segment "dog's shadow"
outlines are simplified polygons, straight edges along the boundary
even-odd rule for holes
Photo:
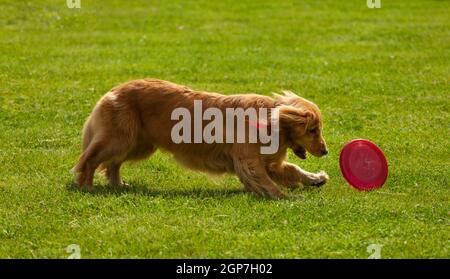
[[[70,182],[66,183],[66,189],[71,192],[79,192],[99,196],[119,196],[129,194],[156,197],[172,198],[179,197],[202,198],[229,198],[235,196],[249,195],[258,200],[264,200],[265,198],[250,194],[249,192],[242,188],[240,189],[201,189],[197,188],[177,190],[171,189],[164,190],[162,189],[153,189],[148,185],[138,182],[130,182],[125,186],[115,186],[96,184],[91,191],[87,191],[81,188],[71,180]],[[303,195],[293,193],[297,191],[290,191],[286,199],[293,200],[303,199]],[[315,190],[306,188],[305,190]]]
[[[177,190],[171,189],[163,190],[165,189],[153,189],[148,185],[137,182],[128,182],[126,186],[115,186],[96,184],[91,191],[87,191],[79,187],[78,185],[71,181],[66,184],[66,190],[73,192],[80,192],[97,196],[118,196],[128,194],[140,195],[156,197],[164,197],[169,198],[180,197],[203,198],[227,198],[239,195],[245,195],[246,191],[243,189],[201,189],[197,188]]]

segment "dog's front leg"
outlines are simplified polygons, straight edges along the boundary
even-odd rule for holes
[[[251,148],[246,147],[242,149],[233,156],[234,169],[237,175],[241,181],[244,185],[246,189],[259,195],[272,198],[283,198],[284,195],[279,188],[271,179],[268,174],[260,157],[258,152],[251,152]]]
[[[318,173],[312,173],[308,172],[293,164],[286,162],[279,164],[275,164],[269,165],[268,170],[269,175],[273,180],[282,185],[286,187],[292,188],[296,188],[301,185],[312,186],[319,186],[323,185],[328,181],[329,177],[323,170]]]
[[[275,183],[271,180],[266,171],[259,159],[254,159],[244,158],[237,158],[234,162],[235,168],[236,173],[247,190],[251,191],[259,195],[272,198],[283,198],[284,195]]]

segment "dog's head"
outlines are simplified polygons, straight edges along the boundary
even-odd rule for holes
[[[288,91],[284,91],[284,96],[274,94],[278,104],[278,113],[280,128],[286,137],[287,145],[292,148],[295,154],[302,159],[306,159],[306,151],[315,156],[320,157],[325,155],[328,153],[325,141],[322,135],[322,119],[320,110],[315,104]]]

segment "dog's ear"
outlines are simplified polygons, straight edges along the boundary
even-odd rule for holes
[[[283,105],[278,107],[278,115],[279,119],[280,127],[286,130],[292,131],[300,135],[305,135],[309,123],[312,117],[312,113],[307,110],[287,105]]]

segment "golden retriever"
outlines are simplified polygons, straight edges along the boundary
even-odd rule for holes
[[[272,198],[280,198],[285,197],[278,185],[293,188],[303,185],[320,186],[327,182],[328,176],[325,172],[311,173],[303,170],[296,165],[287,162],[287,149],[291,148],[298,157],[306,159],[306,151],[318,157],[328,153],[322,134],[322,123],[321,112],[315,104],[288,91],[284,91],[282,95],[274,94],[273,98],[254,94],[234,95],[227,96],[216,93],[198,91],[166,81],[154,79],[142,79],[128,82],[114,88],[103,96],[98,102],[84,125],[82,142],[83,152],[78,163],[73,169],[76,174],[76,183],[81,187],[91,191],[93,184],[93,176],[96,169],[102,170],[111,185],[124,185],[119,172],[123,162],[131,160],[141,160],[147,158],[159,148],[172,153],[177,161],[191,169],[215,173],[235,173],[239,178],[247,190],[259,195]],[[263,108],[272,109],[277,112],[269,117],[278,121],[279,145],[274,154],[262,154],[259,149],[263,144],[259,141],[255,143],[246,142],[236,143],[191,143],[187,142],[175,143],[171,137],[172,129],[177,122],[171,116],[175,108],[185,108],[193,113],[193,100],[201,100],[204,108],[215,107],[224,112],[227,108]]]

